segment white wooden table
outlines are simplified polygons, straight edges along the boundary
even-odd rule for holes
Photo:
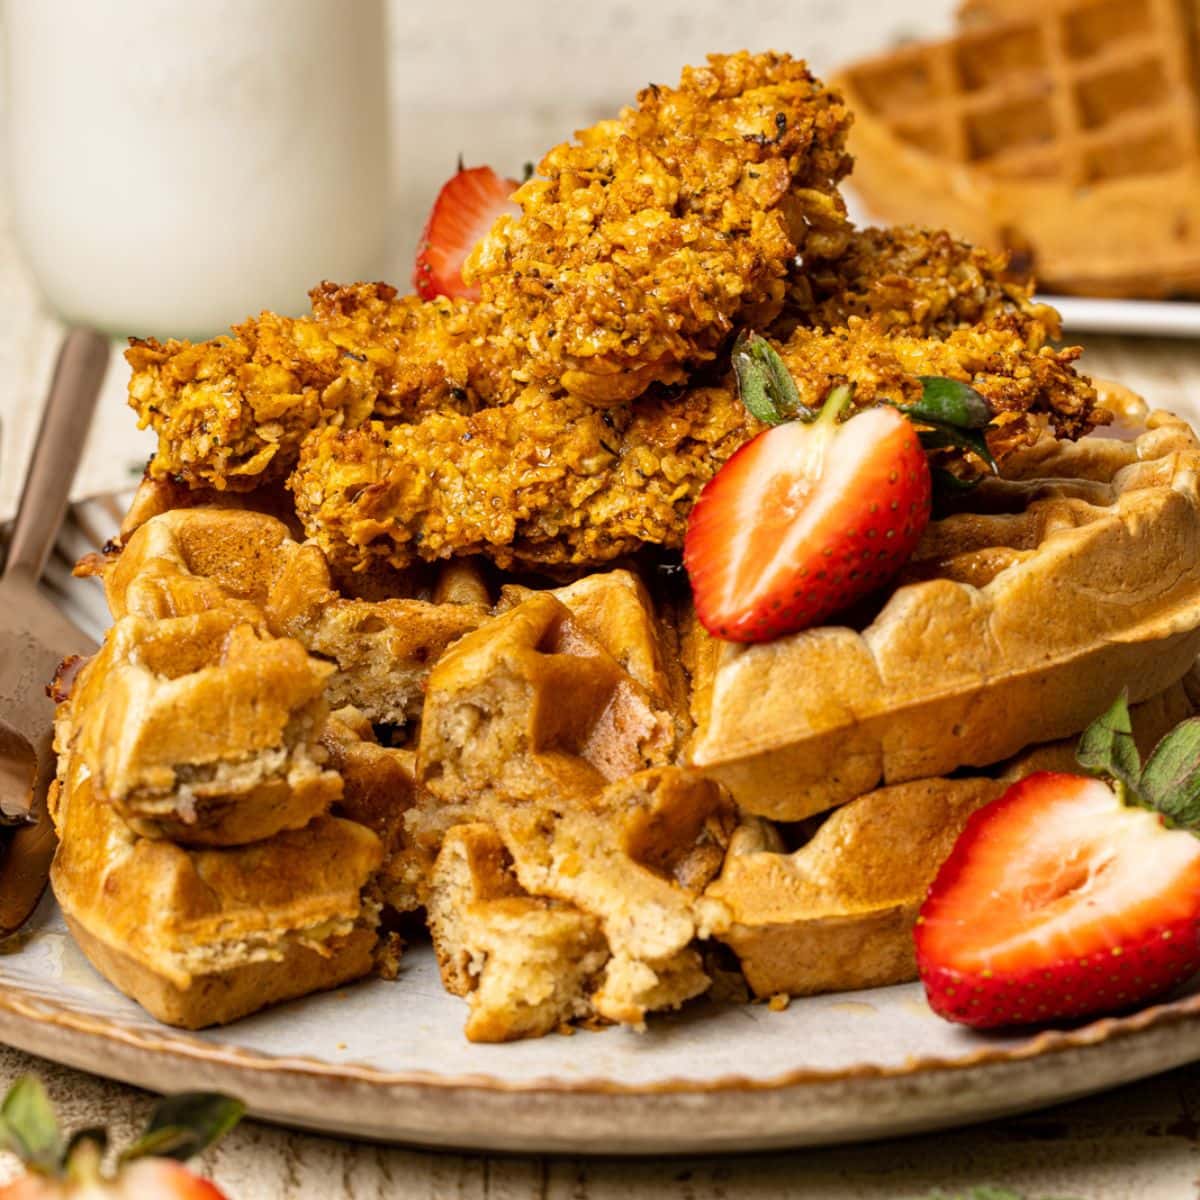
[[[516,1159],[424,1153],[311,1136],[247,1122],[207,1156],[203,1164],[236,1200],[418,1198],[422,1200],[746,1200],[787,1196],[792,1200],[919,1200],[938,1190],[949,1198],[984,1184],[1004,1185],[1028,1197],[1075,1197],[1081,1200],[1182,1200],[1200,1194],[1200,1075],[1200,1065],[1056,1110],[969,1130],[882,1144],[741,1159],[644,1162]],[[397,178],[397,237],[390,277],[404,283],[409,252],[429,196],[461,147],[470,162],[519,163],[586,120],[652,77],[665,77],[705,49],[745,44],[803,48],[822,66],[905,33],[935,32],[947,19],[954,0],[930,0],[897,7],[888,0],[835,4],[823,0],[663,1],[629,5],[570,6],[555,0],[512,0],[504,5],[447,3],[398,7],[393,35],[394,91],[402,168]],[[11,514],[60,332],[20,265],[0,213],[0,520]],[[1121,380],[1163,406],[1200,412],[1200,344],[1098,338],[1088,342],[1087,369]],[[0,1088],[29,1070],[42,1076],[71,1127],[109,1123],[118,1143],[132,1136],[151,1103],[146,1094],[0,1047]],[[115,357],[75,490],[77,496],[126,486],[151,447],[124,406],[125,364]],[[504,71],[509,109],[483,111],[478,96],[494,94]],[[512,73],[518,52],[542,41],[538,62]],[[0,1181],[12,1176],[14,1163],[0,1156]],[[455,62],[455,89],[446,89],[445,66]]]

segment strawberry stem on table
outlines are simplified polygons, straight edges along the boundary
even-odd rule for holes
[[[12,1150],[34,1174],[91,1184],[103,1179],[102,1166],[109,1140],[104,1128],[86,1128],[65,1140],[43,1085],[31,1075],[18,1079],[0,1104],[0,1148]],[[155,1107],[143,1134],[119,1155],[118,1163],[122,1166],[142,1157],[171,1158],[181,1162],[203,1151],[235,1127],[245,1112],[243,1103],[220,1094],[194,1092],[165,1097]]]

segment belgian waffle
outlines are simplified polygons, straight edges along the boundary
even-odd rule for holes
[[[719,936],[736,952],[749,985],[760,997],[781,993],[800,995],[883,986],[917,978],[911,930],[925,892],[972,812],[1000,795],[1015,781],[1038,770],[1075,771],[1073,740],[1033,747],[996,768],[886,787],[856,798],[833,813],[801,847],[789,853],[777,827],[760,818],[748,818],[734,834],[721,876],[707,892],[730,910],[730,926]],[[1135,734],[1144,754],[1176,723],[1194,714],[1200,701],[1200,673],[1193,669],[1183,681],[1132,710]]]
[[[228,1022],[265,1006],[346,982],[371,972],[376,951],[378,906],[365,891],[382,857],[377,837],[359,823],[319,816],[303,827],[240,847],[187,849],[166,840],[139,837],[97,793],[81,757],[64,749],[51,807],[61,843],[52,867],[52,886],[71,932],[89,959],[107,978],[164,1023],[192,1028]]]
[[[451,647],[431,673],[418,751],[418,782],[430,794],[435,823],[449,806],[456,824],[482,822],[491,828],[496,848],[481,857],[448,832],[434,874],[435,940],[443,963],[476,960],[496,921],[539,941],[538,958],[553,958],[568,977],[536,1018],[538,1027],[580,1012],[639,1026],[648,1010],[676,1006],[709,986],[693,941],[724,925],[724,908],[700,895],[721,864],[734,817],[721,788],[673,765],[677,725],[655,641],[657,627],[641,590],[617,573],[553,593],[534,593]],[[470,1036],[519,1036],[536,1017],[515,1004],[496,1012],[499,967],[476,997]],[[593,979],[588,989],[578,955],[564,957],[554,946],[570,927],[570,945],[587,944]],[[507,883],[500,887],[495,864],[502,847]],[[462,974],[449,973],[447,986],[462,988]],[[584,927],[600,936],[598,951]]]
[[[743,811],[787,821],[799,820],[887,783],[931,778],[965,767],[1000,762],[1030,744],[1079,732],[1126,685],[1134,702],[1149,698],[1177,681],[1200,651],[1200,561],[1192,550],[1200,541],[1200,445],[1186,423],[1166,413],[1148,414],[1132,394],[1109,387],[1102,398],[1121,418],[1109,434],[1066,444],[1047,437],[1006,464],[1008,478],[981,485],[964,509],[932,523],[908,567],[877,613],[861,613],[858,626],[823,626],[752,647],[716,642],[696,629],[688,637],[696,728],[688,753],[691,762],[728,786]]]
[[[1098,295],[1165,296],[1200,292],[1200,95],[1196,72],[1200,34],[1194,0],[988,0],[970,7],[962,32],[942,42],[911,45],[846,68],[838,82],[857,118],[850,143],[856,157],[854,183],[874,213],[890,221],[942,225],[989,248],[1010,249],[1052,289]]]

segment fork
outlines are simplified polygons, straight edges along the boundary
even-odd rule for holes
[[[45,886],[55,842],[46,807],[47,792],[55,770],[52,734],[54,706],[45,689],[63,658],[93,653],[94,644],[39,591],[38,582],[61,524],[107,364],[110,343],[96,331],[73,328],[63,340],[15,518],[0,586],[0,816],[17,825],[0,860],[0,940],[20,928],[38,903]]]

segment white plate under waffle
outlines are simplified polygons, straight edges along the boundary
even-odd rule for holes
[[[461,1034],[466,1005],[443,991],[429,947],[409,949],[396,982],[369,981],[288,1004],[218,1030],[191,1035],[162,1027],[95,973],[67,934],[53,899],[47,896],[27,931],[0,958],[0,1041],[81,1068],[157,1090],[211,1087],[241,1096],[256,1115],[317,1130],[426,1145],[521,1151],[646,1154],[738,1151],[875,1138],[981,1120],[1061,1101],[1168,1069],[1200,1057],[1200,980],[1172,1002],[1118,1018],[1022,1036],[980,1036],[941,1021],[929,1011],[917,984],[799,1000],[777,1014],[764,1006],[696,1005],[675,1016],[653,1020],[643,1036],[620,1028],[498,1046],[470,1045]],[[102,594],[94,581],[71,580],[68,564],[113,533],[124,500],[111,498],[74,506],[46,584],[75,618],[99,633],[105,622]]]

